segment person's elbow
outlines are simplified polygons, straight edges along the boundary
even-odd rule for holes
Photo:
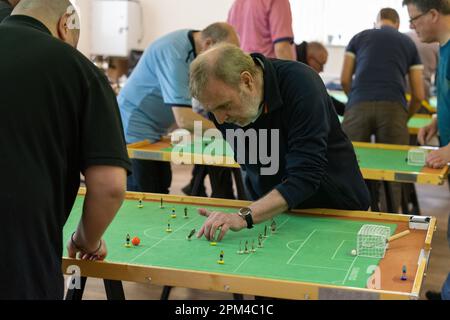
[[[281,41],[277,43],[276,43],[274,47],[275,51],[275,55],[277,59],[286,60],[290,60],[295,61],[296,59],[293,46],[289,41]]]
[[[121,201],[124,199],[126,192],[126,170],[120,167],[110,166],[93,166],[86,169],[85,176],[85,180],[86,184],[87,192],[91,194],[100,195],[111,200]]]

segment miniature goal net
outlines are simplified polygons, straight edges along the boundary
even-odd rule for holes
[[[385,254],[386,248],[387,243],[390,235],[390,228],[385,226],[373,225],[363,225],[359,231],[357,237],[357,256],[373,258],[383,258]]]

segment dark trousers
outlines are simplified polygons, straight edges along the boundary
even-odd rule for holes
[[[131,159],[133,174],[128,177],[127,184],[127,191],[144,192],[155,193],[168,194],[172,179],[172,175],[171,166],[169,162],[156,161]]]
[[[200,165],[195,165],[192,172],[192,178],[188,189],[190,190],[190,195],[197,196],[205,196],[204,180],[208,174],[209,176],[212,190],[211,197],[215,198],[230,199],[235,199],[233,190],[232,169],[228,168],[212,166]],[[192,193],[192,189],[197,182],[198,190],[194,190],[195,195]]]
[[[409,141],[409,136],[407,124],[408,122],[408,115],[407,111],[402,104],[398,102],[380,101],[381,102],[366,102],[355,104],[345,112],[344,120],[342,126],[344,131],[351,141],[360,142],[370,142],[374,134],[376,143],[408,145]],[[397,183],[389,183],[392,193],[392,200],[395,214],[397,212],[401,202],[401,184]],[[380,211],[387,211],[385,204],[382,200]],[[371,181],[370,184],[375,185],[380,183]]]

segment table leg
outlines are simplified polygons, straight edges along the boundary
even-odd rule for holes
[[[366,180],[366,184],[369,190],[370,195],[371,199],[371,211],[375,212],[379,212],[380,211],[379,207],[378,186],[377,182],[368,180]]]
[[[69,288],[67,291],[66,295],[65,300],[70,301],[81,301],[83,296],[87,279],[86,277],[81,277],[80,280],[80,289],[73,288]]]
[[[383,181],[383,184],[385,192],[386,206],[388,213],[397,213],[397,210],[394,210],[393,199],[393,195],[391,185],[388,183],[390,182]]]
[[[111,280],[104,279],[104,284],[107,297],[107,300],[125,300],[125,296],[122,283],[121,281]]]
[[[202,165],[200,166],[198,166],[197,173],[194,177],[193,179],[193,183],[191,192],[191,196],[200,196],[199,192],[200,188],[204,181],[204,179],[207,173],[207,169],[206,166]]]
[[[163,289],[160,299],[161,300],[168,300],[171,292],[172,288],[171,286],[164,286]]]

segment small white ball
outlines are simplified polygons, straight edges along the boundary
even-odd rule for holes
[[[354,256],[358,255],[357,254],[357,250],[355,249],[354,249],[351,251],[351,255]]]

